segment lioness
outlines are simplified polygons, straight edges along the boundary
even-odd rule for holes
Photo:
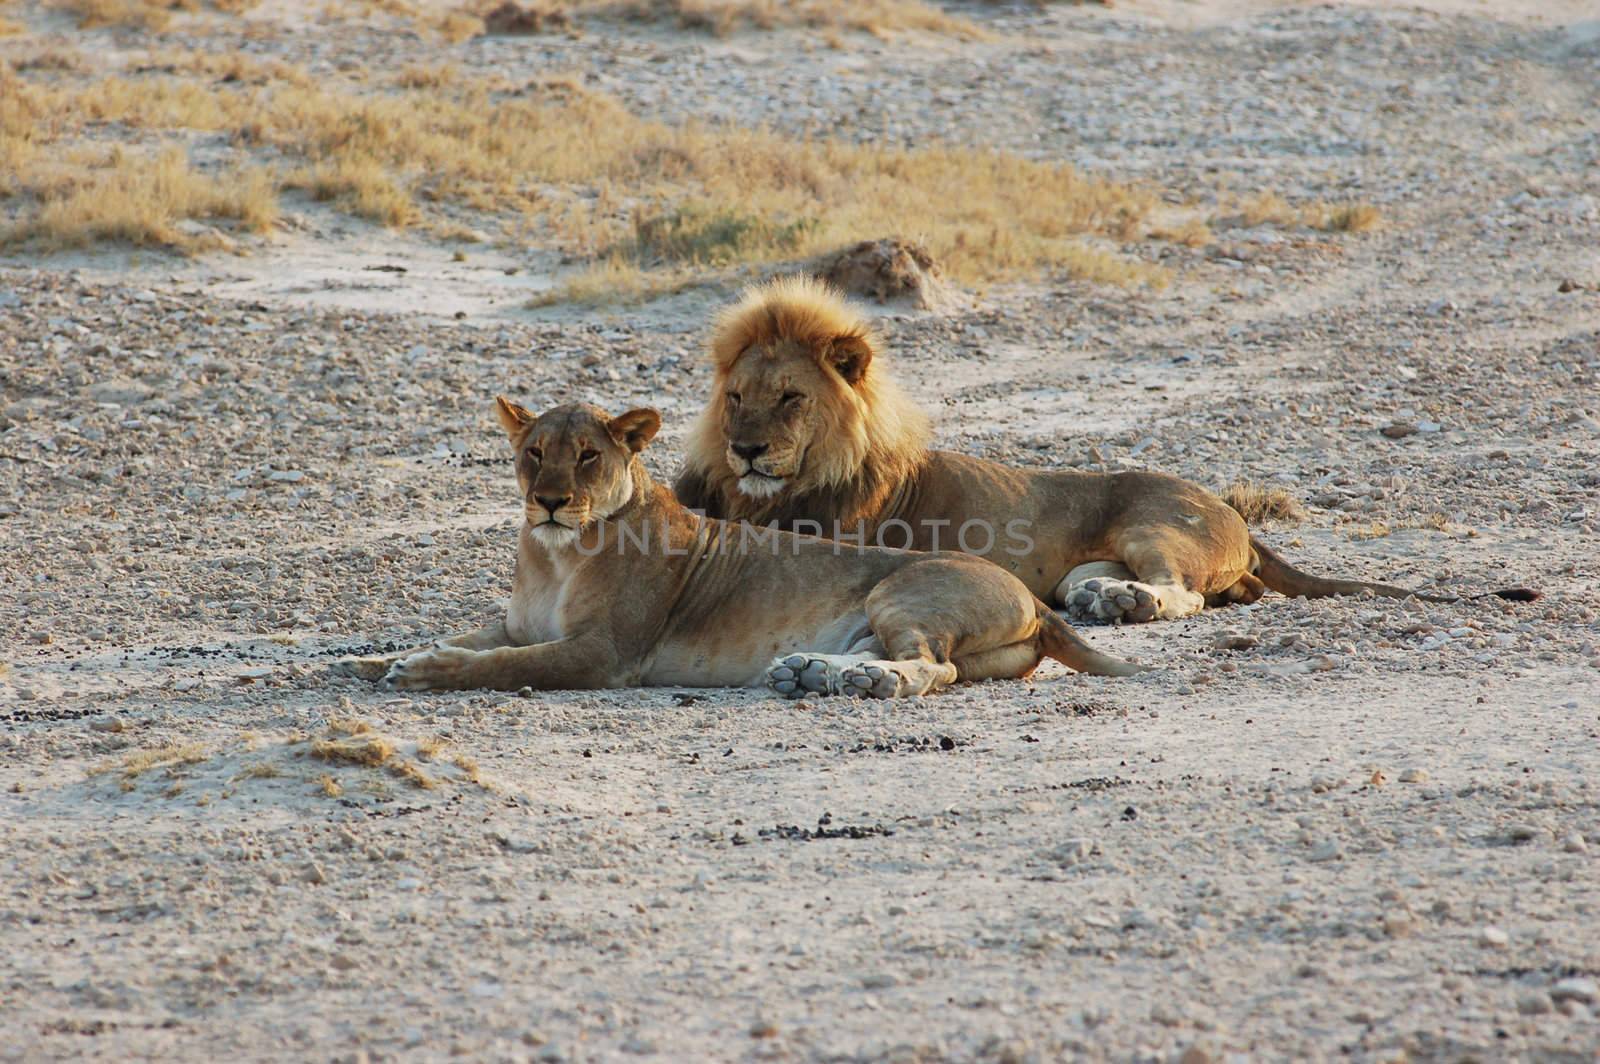
[[[1046,655],[1078,671],[1125,677],[1141,667],[1095,651],[1017,579],[985,561],[959,554],[932,555],[877,548],[854,549],[812,537],[756,530],[692,514],[651,478],[637,456],[660,428],[658,413],[641,408],[613,417],[590,405],[563,405],[538,416],[500,396],[496,410],[514,449],[523,515],[511,604],[501,622],[397,658],[348,662],[346,669],[399,689],[573,689],[648,685],[765,686],[790,698],[810,693],[886,697],[921,695],[961,680],[1027,677]]]
[[[928,419],[883,372],[869,325],[821,281],[788,277],[753,288],[720,316],[709,347],[715,376],[710,399],[691,432],[686,463],[674,486],[680,502],[713,516],[923,550],[958,549],[987,556],[1017,576],[1035,596],[1063,607],[1076,619],[1121,622],[1185,617],[1209,605],[1254,602],[1269,588],[1291,596],[1317,597],[1370,591],[1389,598],[1413,595],[1403,588],[1357,580],[1318,578],[1294,568],[1249,532],[1241,516],[1209,490],[1161,473],[1022,470],[929,447]],[[1509,598],[1536,598],[1537,592],[1515,589],[1493,593]],[[1455,596],[1418,595],[1432,601],[1451,601]]]

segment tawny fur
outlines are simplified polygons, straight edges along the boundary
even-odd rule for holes
[[[999,550],[978,549],[1016,575],[1040,598],[1106,621],[1181,617],[1208,605],[1255,601],[1267,589],[1308,597],[1369,592],[1394,598],[1412,595],[1408,589],[1370,582],[1316,577],[1295,569],[1252,536],[1240,514],[1214,494],[1187,481],[1153,472],[1098,473],[1016,469],[954,453],[928,449],[928,421],[884,372],[877,338],[864,318],[823,282],[806,278],[780,280],[747,290],[739,302],[719,315],[710,346],[713,383],[710,401],[696,422],[675,491],[685,504],[719,518],[847,536],[903,521],[914,529],[912,539],[893,543],[919,550],[958,548],[929,534],[977,520],[996,528],[1018,520],[1029,528],[1035,548],[1003,557]],[[1537,594],[1517,588],[1500,596],[1520,599]]]
[[[886,697],[924,694],[959,680],[1028,676],[1044,656],[1099,675],[1132,675],[1140,667],[1093,650],[1013,576],[975,557],[842,547],[833,541],[781,532],[751,538],[748,527],[693,515],[651,478],[637,456],[660,426],[659,414],[647,408],[612,417],[594,407],[570,404],[538,416],[501,398],[496,409],[514,451],[523,521],[510,605],[501,621],[404,656],[346,662],[343,669],[403,689],[556,689],[667,685],[730,686],[764,684],[789,697],[840,692]]]

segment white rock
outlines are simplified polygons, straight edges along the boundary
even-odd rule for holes
[[[1505,948],[1510,943],[1509,935],[1502,929],[1492,925],[1481,928],[1478,935],[1478,944],[1485,948]]]

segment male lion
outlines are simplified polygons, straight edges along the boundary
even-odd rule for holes
[[[1161,473],[1022,470],[928,447],[928,420],[881,370],[871,329],[829,286],[810,278],[785,278],[747,290],[741,301],[721,314],[710,345],[715,378],[710,400],[691,432],[686,464],[674,487],[680,502],[713,516],[923,550],[958,549],[986,556],[1015,574],[1036,597],[1061,605],[1076,619],[1121,622],[1185,617],[1209,605],[1254,602],[1269,588],[1291,596],[1319,597],[1368,591],[1392,598],[1415,594],[1402,588],[1356,580],[1321,578],[1296,570],[1251,534],[1239,514],[1215,495],[1189,482]],[[1513,588],[1501,597],[1530,598],[1538,593]],[[1432,601],[1453,601],[1454,596],[1417,596]]]
[[[660,428],[659,414],[642,408],[612,418],[592,405],[561,405],[539,417],[500,396],[496,411],[513,445],[524,516],[511,602],[503,621],[403,656],[347,662],[346,669],[401,689],[588,689],[645,685],[766,686],[790,698],[810,693],[884,697],[921,695],[958,681],[1028,676],[1046,655],[1078,671],[1125,677],[1141,667],[1095,651],[1018,580],[986,561],[963,555],[930,555],[871,547],[860,549],[786,532],[766,532],[693,514],[651,478],[637,456]]]

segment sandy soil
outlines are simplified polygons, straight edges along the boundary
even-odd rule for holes
[[[1237,476],[1290,487],[1309,507],[1306,522],[1263,531],[1306,567],[1468,592],[1516,582],[1544,589],[1541,602],[1265,601],[1156,627],[1089,630],[1096,645],[1168,667],[1132,682],[1073,677],[1059,669],[915,702],[790,704],[732,691],[392,696],[323,670],[342,654],[403,645],[482,622],[507,594],[517,507],[488,397],[658,404],[669,424],[650,459],[666,475],[707,381],[696,360],[716,291],[635,311],[520,311],[539,254],[476,282],[437,247],[355,232],[342,244],[314,217],[278,251],[202,265],[111,251],[71,260],[0,260],[0,879],[0,1058],[1005,1060],[1118,1059],[1594,1060],[1600,1041],[1600,213],[1600,48],[1588,4],[1345,6],[1129,3],[1117,7],[977,10],[1009,36],[982,46],[921,39],[805,54],[784,34],[707,38],[595,28],[576,41],[487,42],[465,60],[585,69],[639,109],[734,108],[796,128],[829,118],[844,134],[997,143],[1194,193],[1218,189],[1376,202],[1387,224],[1366,236],[1224,227],[1211,247],[1169,251],[1182,280],[1161,295],[1070,285],[990,290],[970,311],[883,318],[902,379],[937,414],[942,444],[1021,463],[1169,469],[1220,489]],[[369,765],[334,752],[340,721],[365,721]],[[286,53],[341,46],[290,34]]]

